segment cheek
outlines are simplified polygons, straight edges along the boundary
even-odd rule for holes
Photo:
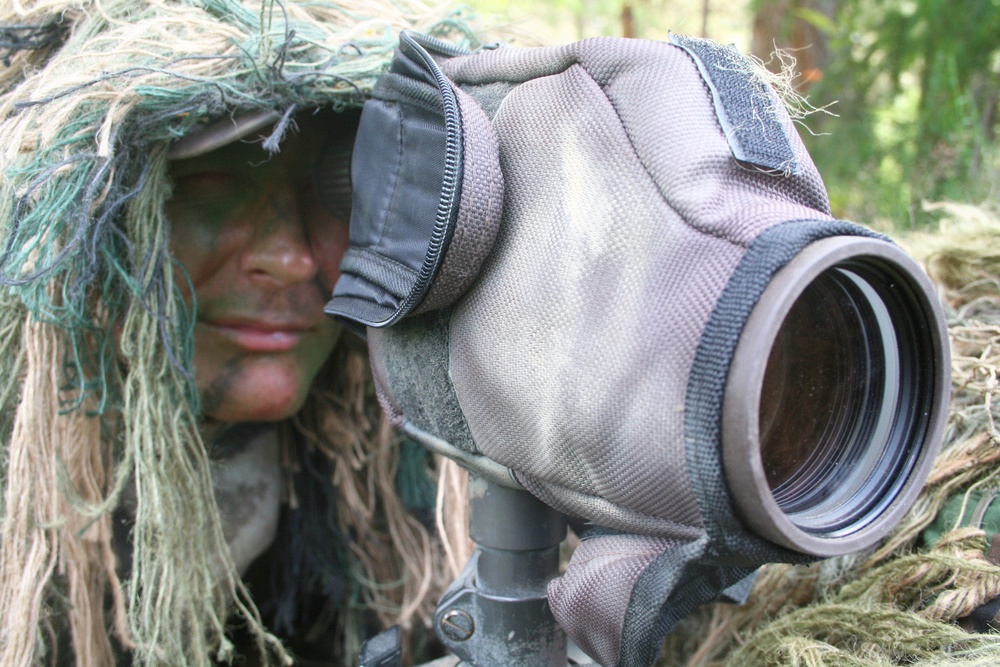
[[[184,204],[168,205],[166,211],[171,226],[170,239],[170,250],[175,259],[183,266],[192,285],[196,287],[203,283],[223,264],[228,253],[227,249],[233,243],[231,226],[226,224],[225,215],[213,216],[209,210]],[[178,284],[183,292],[187,295],[189,285],[186,279],[179,277]]]
[[[345,251],[348,246],[347,234],[345,229],[342,240],[337,242],[331,242],[324,244],[322,248],[318,248],[316,258],[323,284],[331,292],[340,275],[340,270],[339,265]]]
[[[229,359],[229,364],[220,364],[207,373],[197,372],[203,414],[221,422],[275,421],[287,418],[296,413],[305,402],[309,386],[295,368],[280,360],[269,358],[254,360],[236,357]]]
[[[274,421],[287,418],[295,414],[303,405],[316,375],[330,355],[338,337],[339,328],[331,321],[321,324],[318,331],[293,352],[273,355],[245,355],[237,353],[222,344],[209,332],[196,330],[195,374],[202,401],[202,410],[205,415],[222,422],[255,421]]]
[[[308,217],[308,223],[311,249],[319,271],[320,278],[324,288],[330,293],[340,274],[340,262],[349,244],[349,227],[348,223],[322,210],[313,209]]]

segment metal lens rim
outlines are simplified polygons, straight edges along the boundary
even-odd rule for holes
[[[891,530],[916,499],[933,461],[944,428],[949,390],[946,335],[943,316],[933,287],[916,263],[892,243],[876,239],[834,236],[811,244],[774,276],[749,317],[734,354],[723,399],[722,428],[723,465],[732,500],[738,514],[760,535],[796,551],[824,557],[845,554],[871,546]],[[849,476],[852,488],[833,493],[830,502],[781,508],[764,474],[759,441],[759,412],[764,374],[773,344],[791,308],[811,283],[829,270],[840,271],[859,287],[854,293],[871,305],[874,293],[890,318],[899,353],[900,393],[897,401],[904,409],[894,411],[885,441],[861,453],[862,471],[875,467],[888,474],[884,479],[874,474]],[[885,335],[884,320],[877,325]]]

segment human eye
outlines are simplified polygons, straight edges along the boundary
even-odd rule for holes
[[[311,238],[322,238],[340,227],[344,227],[349,223],[351,208],[349,184],[345,196],[331,198],[329,192],[322,192],[312,180],[301,184],[299,188],[299,208]]]
[[[171,208],[197,209],[204,215],[215,217],[234,211],[245,202],[250,193],[250,186],[235,173],[215,169],[181,173],[173,177],[173,192],[171,200]]]
[[[233,173],[221,170],[205,170],[178,174],[173,177],[173,198],[184,197],[207,199],[216,198],[223,198],[236,193],[241,187],[240,179]]]

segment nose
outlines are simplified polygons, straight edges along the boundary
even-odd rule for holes
[[[283,187],[262,197],[255,211],[251,234],[245,245],[242,260],[242,268],[252,281],[263,287],[292,285],[312,280],[317,274],[318,268],[294,191],[288,187]]]

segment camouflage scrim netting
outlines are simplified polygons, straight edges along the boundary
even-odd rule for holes
[[[0,3],[0,316],[2,511],[0,543],[0,664],[27,665],[54,658],[59,637],[73,636],[59,660],[111,665],[113,650],[129,650],[134,663],[206,665],[231,660],[236,652],[226,626],[232,612],[241,616],[262,659],[287,664],[291,659],[261,617],[231,558],[216,504],[193,367],[193,310],[183,297],[165,209],[172,187],[168,166],[170,144],[220,120],[264,112],[278,120],[263,147],[276,151],[298,112],[324,107],[336,112],[361,106],[391,58],[399,30],[417,28],[477,43],[462,14],[422,0],[18,0]],[[331,418],[311,443],[336,456],[351,456],[349,441],[364,461],[338,480],[336,492],[353,499],[362,528],[353,533],[380,542],[356,560],[360,590],[406,598],[399,621],[428,612],[426,579],[419,572],[391,590],[378,587],[403,575],[373,575],[372,563],[389,562],[413,546],[413,530],[386,536],[373,529],[365,493],[350,495],[352,483],[370,461],[394,470],[395,447],[380,447],[378,457],[359,452],[371,439],[387,445],[389,433],[373,438],[360,394],[356,422]],[[125,549],[112,546],[112,516],[129,484],[136,490],[135,526]],[[389,488],[386,506],[397,507],[399,522],[414,521],[396,501],[391,472],[357,481],[362,489]],[[365,387],[362,360],[357,373],[341,367],[332,375]],[[423,570],[430,551],[420,543],[408,564]],[[345,631],[345,644],[358,638],[361,622]],[[373,602],[380,615],[396,605]]]

